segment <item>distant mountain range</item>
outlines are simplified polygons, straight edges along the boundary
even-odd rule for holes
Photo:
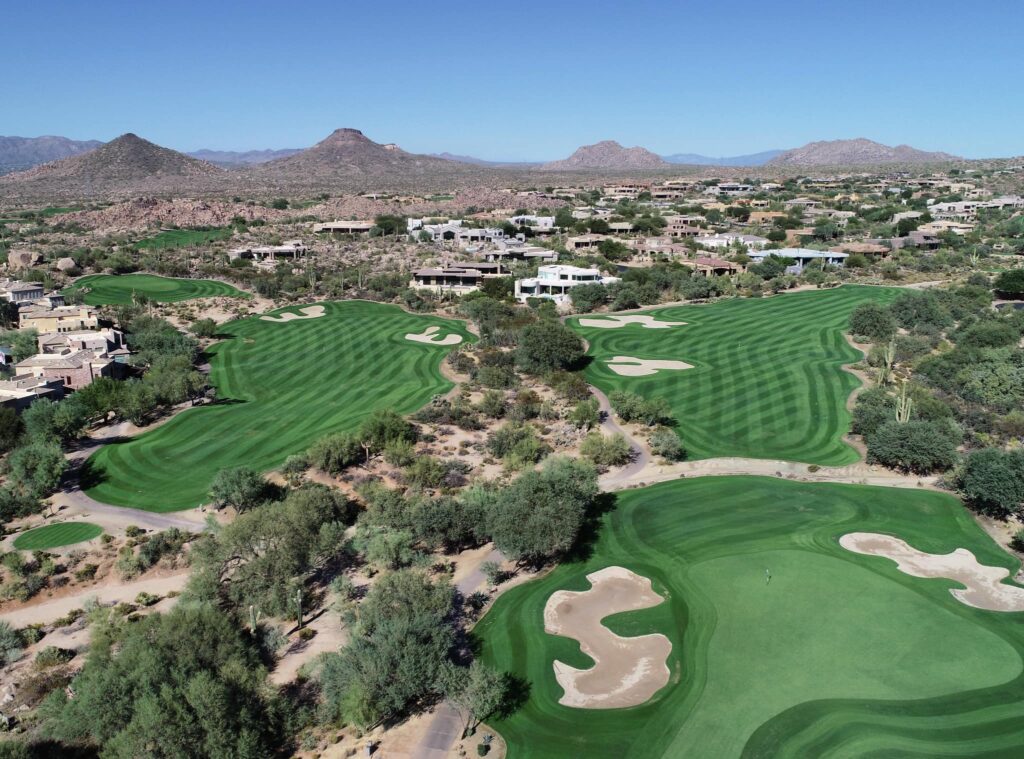
[[[813,142],[802,147],[786,151],[768,161],[769,166],[820,166],[824,165],[837,166],[935,163],[952,161],[961,159],[948,153],[922,151],[906,145],[892,147],[863,138]]]
[[[539,166],[542,162],[517,161],[493,161],[462,155],[453,154],[448,152],[434,153],[428,155],[446,160],[485,167],[497,167],[495,168],[507,167],[526,168]]]
[[[229,168],[233,167],[260,164],[299,153],[303,149],[294,149],[235,151],[203,149],[187,153],[188,156],[217,165]]]
[[[78,141],[58,136],[45,136],[30,138],[11,136],[0,136],[0,175],[32,168],[41,164],[73,156],[96,149],[104,143],[94,140]]]
[[[770,150],[752,154],[728,157],[710,157],[698,154],[686,153],[681,153],[663,156],[661,157],[669,163],[675,164],[740,167],[764,165],[777,156],[786,151],[780,150]]]
[[[165,148],[128,133],[108,143],[77,142],[60,138],[0,138],[0,165],[11,165],[14,161],[39,160],[55,153],[75,151],[70,155],[0,177],[0,196],[18,198],[122,197],[143,194],[211,194],[243,191],[276,193],[331,189],[343,192],[386,189],[394,191],[469,187],[489,184],[497,186],[529,177],[532,172],[636,172],[665,170],[684,163],[697,165],[794,167],[937,163],[958,160],[951,154],[921,151],[905,145],[890,147],[864,139],[815,142],[798,149],[716,159],[692,154],[676,154],[664,158],[642,147],[625,147],[611,140],[583,146],[566,159],[541,164],[492,162],[454,154],[424,155],[406,152],[396,145],[373,142],[357,129],[337,129],[316,145],[303,150],[249,151],[197,151],[193,156]]]
[[[605,140],[592,145],[582,146],[567,158],[542,164],[540,168],[547,171],[571,171],[591,169],[622,170],[667,168],[668,163],[656,154],[642,147],[625,148],[614,140]]]

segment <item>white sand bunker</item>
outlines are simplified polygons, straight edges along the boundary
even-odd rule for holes
[[[648,315],[623,315],[619,316],[611,316],[600,318],[581,318],[579,322],[580,326],[609,329],[621,328],[631,324],[637,324],[649,329],[663,329],[685,325],[685,322],[662,321]]]
[[[664,599],[653,591],[650,580],[621,567],[613,566],[587,575],[592,589],[581,592],[563,590],[553,593],[544,608],[545,632],[578,640],[581,650],[596,662],[590,669],[580,670],[556,660],[553,664],[556,679],[565,692],[558,702],[567,706],[581,708],[619,708],[635,706],[644,703],[669,681],[670,672],[666,663],[672,644],[665,635],[655,634],[633,637],[620,637],[601,624],[601,620],[613,614],[649,608],[661,604]]]
[[[1006,568],[988,566],[980,563],[970,550],[961,548],[944,555],[926,553],[913,548],[901,539],[882,534],[857,532],[844,535],[838,540],[844,548],[857,553],[888,558],[896,562],[900,571],[911,576],[922,578],[946,578],[963,584],[966,589],[950,589],[951,594],[962,603],[979,609],[1008,612],[1024,611],[1024,589],[1001,583],[1010,575]]]
[[[301,308],[298,313],[290,312],[282,314],[278,316],[261,316],[260,320],[279,323],[287,322],[295,320],[319,318],[325,315],[325,310],[323,306],[319,305],[314,305]]]
[[[423,333],[417,334],[411,333],[405,334],[405,339],[416,342],[440,345],[453,345],[461,343],[463,339],[460,335],[453,333],[442,336],[437,335],[440,329],[440,326],[430,326]]]
[[[611,370],[621,376],[636,377],[653,375],[662,370],[683,370],[692,368],[692,365],[677,360],[648,360],[625,356],[618,356],[606,361]]]

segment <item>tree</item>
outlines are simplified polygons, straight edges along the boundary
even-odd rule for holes
[[[258,759],[276,754],[286,736],[280,717],[282,710],[269,686],[256,643],[226,614],[209,604],[180,604],[167,614],[155,613],[127,625],[101,621],[94,626],[87,662],[71,684],[72,699],[63,688],[55,690],[40,709],[44,734],[67,743],[89,742],[102,750],[102,756],[118,759],[151,756],[204,759]]]
[[[686,452],[678,435],[673,429],[665,426],[658,426],[651,432],[649,440],[652,452],[670,461],[679,461],[685,458]]]
[[[362,425],[358,434],[359,439],[364,448],[375,453],[381,451],[390,443],[401,440],[410,443],[414,443],[418,437],[414,426],[391,409],[383,409],[374,412]]]
[[[608,302],[608,291],[604,284],[598,283],[585,283],[571,289],[570,294],[574,311],[578,313],[589,313]]]
[[[961,439],[961,433],[951,423],[920,420],[911,420],[903,423],[893,420],[878,427],[867,439],[868,453],[871,460],[886,466],[919,474],[925,474],[950,468],[957,462],[957,447]]]
[[[986,448],[969,453],[957,478],[957,483],[967,502],[978,511],[997,518],[1003,519],[1012,514],[1020,516],[1024,502],[1024,451],[1019,449],[1009,452],[994,448]]]
[[[613,466],[620,466],[628,463],[632,455],[631,446],[623,435],[618,433],[607,436],[596,430],[587,435],[582,442],[580,450],[581,455],[593,461],[596,465],[604,467]]]
[[[487,525],[497,548],[514,560],[538,563],[569,550],[574,546],[587,513],[598,493],[596,470],[587,462],[564,458],[555,458],[547,461],[540,471],[530,471],[521,475],[504,489],[493,493],[487,506]]]
[[[569,415],[569,421],[576,427],[589,430],[596,426],[600,423],[600,409],[598,401],[593,398],[589,398],[576,404]]]
[[[269,485],[263,475],[247,467],[235,467],[220,470],[214,478],[210,488],[211,497],[218,508],[231,507],[240,512],[256,506],[265,501],[268,495]]]
[[[993,289],[1003,298],[1019,299],[1024,296],[1024,269],[1013,269],[1000,273],[996,278],[993,285]]]
[[[6,405],[0,408],[0,455],[7,453],[14,448],[21,436],[24,430],[24,426],[22,420],[14,410]]]
[[[33,441],[14,450],[8,458],[8,484],[12,491],[25,499],[41,499],[55,491],[67,466],[67,462],[59,445],[51,441]]]
[[[309,448],[307,455],[310,466],[330,474],[338,474],[363,459],[364,452],[360,441],[356,436],[346,433],[338,433],[328,435],[318,440]]]
[[[859,305],[850,313],[849,327],[850,333],[859,337],[865,337],[874,342],[883,342],[891,339],[897,331],[897,324],[890,310],[886,307],[874,302],[866,302]]]
[[[475,659],[468,668],[452,668],[448,696],[449,701],[460,711],[465,721],[463,735],[472,734],[482,721],[498,710],[506,699],[508,690],[507,679],[503,674],[491,669]]]
[[[393,235],[406,234],[408,230],[406,217],[398,215],[388,214],[384,214],[376,217],[374,221],[376,227],[381,230],[381,235]]]
[[[638,422],[653,426],[671,421],[671,410],[666,400],[660,397],[651,399],[646,399],[638,394],[627,391],[613,391],[609,396],[610,404],[618,416],[625,422]]]
[[[540,374],[561,369],[569,369],[579,363],[584,354],[583,341],[569,328],[557,321],[547,320],[526,326],[519,335],[519,344],[515,353],[516,364],[521,370],[530,374]]]
[[[449,653],[455,643],[451,620],[455,594],[447,581],[432,582],[425,574],[415,570],[400,570],[382,576],[371,588],[359,609],[359,616],[347,645],[338,652],[324,655],[320,681],[326,707],[335,719],[367,728],[410,709],[430,694],[442,691],[450,660]]]
[[[205,600],[216,600],[235,609],[245,609],[252,605],[269,615],[287,615],[293,611],[294,591],[302,585],[311,573],[344,555],[348,549],[343,530],[355,520],[355,506],[337,492],[321,485],[310,485],[291,492],[283,502],[260,504],[241,514],[229,524],[203,535],[195,544],[192,551],[194,571],[189,587],[189,595]]]

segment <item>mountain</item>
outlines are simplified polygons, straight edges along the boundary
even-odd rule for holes
[[[668,165],[661,157],[642,147],[625,148],[615,141],[608,140],[581,147],[566,159],[545,163],[540,168],[544,170],[564,170],[569,171],[591,169],[628,170],[637,169],[664,168]]]
[[[233,167],[265,163],[275,159],[287,157],[299,153],[303,149],[274,149],[243,151],[227,151],[203,149],[185,154],[191,157],[217,165],[229,168]]]
[[[863,138],[813,142],[802,147],[787,151],[770,160],[767,165],[776,166],[808,166],[831,165],[836,166],[869,165],[900,163],[907,164],[934,163],[961,160],[957,157],[943,152],[925,152],[906,145],[891,147]]]
[[[485,167],[512,167],[527,168],[539,166],[541,162],[519,161],[490,161],[469,156],[453,154],[448,152],[437,153],[429,154],[430,156],[456,162]]]
[[[80,154],[97,148],[104,143],[94,140],[78,141],[58,136],[44,136],[31,138],[12,136],[0,136],[0,175],[29,169],[41,164]]]
[[[225,173],[222,169],[172,150],[158,146],[129,132],[91,151],[38,166],[28,170],[0,177],[0,191],[6,195],[37,197],[44,194],[58,197],[136,193],[141,191],[168,192],[213,188]]]
[[[764,165],[777,156],[786,151],[778,149],[752,154],[728,157],[710,157],[697,154],[682,153],[662,156],[663,160],[673,164],[749,167]]]
[[[274,184],[279,187],[329,187],[344,188],[371,187],[378,183],[386,183],[392,188],[414,186],[416,179],[458,178],[479,171],[480,167],[432,156],[407,153],[396,145],[375,143],[356,129],[345,128],[336,130],[319,143],[294,155],[254,166],[247,171],[254,181]]]

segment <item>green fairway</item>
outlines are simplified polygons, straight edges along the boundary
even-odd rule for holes
[[[528,682],[528,700],[511,718],[491,722],[509,743],[509,757],[643,757],[1020,756],[1024,750],[1024,615],[978,610],[960,603],[949,592],[950,580],[913,578],[898,571],[892,560],[849,553],[836,542],[845,533],[858,530],[891,533],[930,553],[946,553],[965,546],[983,563],[1016,571],[1019,563],[998,548],[953,497],[937,493],[834,484],[810,484],[756,477],[708,477],[676,481],[618,494],[616,507],[602,517],[597,541],[587,559],[561,565],[547,576],[504,593],[474,630],[486,662]],[[572,639],[544,634],[543,609],[554,590],[586,590],[585,574],[616,564],[649,578],[667,602],[647,610],[615,615],[604,622],[620,636],[663,632],[672,642],[670,683],[643,706],[613,710],[576,709],[557,704],[562,694],[551,669],[555,658],[584,669],[594,664]]]
[[[612,329],[579,326],[579,316],[568,322],[590,342],[588,354],[594,359],[586,370],[589,381],[607,393],[616,390],[629,390],[648,397],[663,397],[669,402],[689,459],[728,456],[781,459],[825,465],[845,465],[858,461],[857,452],[841,440],[850,425],[845,403],[859,381],[840,367],[861,357],[842,336],[852,309],[866,300],[888,301],[895,297],[897,290],[862,286],[844,286],[835,290],[792,293],[765,299],[735,299],[707,305],[652,309],[642,313],[667,321],[686,322],[685,326],[654,330],[634,324]],[[639,377],[618,376],[604,362],[616,356],[684,361],[694,368]]]
[[[14,548],[21,550],[42,550],[70,545],[94,539],[98,537],[103,533],[103,529],[97,525],[85,522],[69,522],[67,523],[53,524],[29,530],[17,537],[14,542]]]
[[[125,274],[121,275],[91,275],[80,278],[64,291],[65,295],[77,290],[86,289],[85,303],[89,305],[114,305],[131,303],[135,293],[144,295],[154,302],[177,302],[197,298],[224,296],[249,297],[228,283],[211,280],[171,278],[148,274]]]
[[[165,230],[152,237],[139,241],[136,246],[141,250],[152,249],[170,249],[202,245],[210,242],[227,239],[232,236],[233,230],[227,227],[207,229],[175,229]]]
[[[387,408],[406,415],[452,387],[439,373],[439,364],[451,348],[405,340],[406,333],[419,333],[434,325],[441,327],[440,335],[456,333],[470,339],[461,323],[434,317],[411,315],[394,306],[358,301],[321,304],[326,311],[322,317],[275,323],[252,317],[227,323],[218,329],[227,338],[210,349],[211,381],[217,390],[217,403],[188,410],[161,427],[132,440],[102,448],[89,459],[82,481],[89,495],[103,502],[155,511],[171,511],[194,507],[207,499],[208,486],[219,469],[243,465],[262,471],[281,465],[288,455],[303,452],[312,442],[329,432],[354,430],[372,411]],[[290,307],[273,313],[299,313],[299,307]]]

